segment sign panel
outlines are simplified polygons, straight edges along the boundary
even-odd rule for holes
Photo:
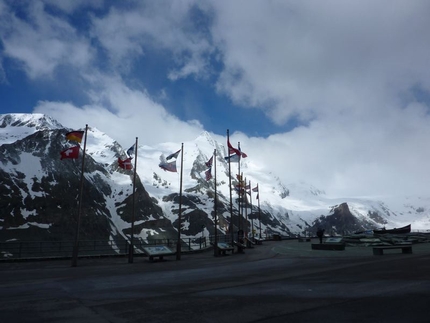
[[[164,246],[146,246],[148,247],[143,247],[144,252],[148,255],[170,255],[176,253],[169,248],[170,247]]]
[[[343,238],[341,237],[330,237],[325,239],[325,243],[342,243],[343,241],[342,242]]]

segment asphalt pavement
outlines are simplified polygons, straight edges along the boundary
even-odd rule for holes
[[[143,257],[134,257],[133,263],[128,263],[128,257],[92,258],[78,259],[78,267],[71,267],[71,260],[28,261],[24,262],[0,262],[0,323],[19,322],[150,322],[335,322],[429,322],[430,276],[430,243],[413,244],[413,254],[402,254],[400,250],[389,250],[382,256],[374,256],[370,247],[347,247],[343,250],[312,250],[311,242],[285,241],[267,241],[250,249],[246,249],[244,254],[231,254],[214,258],[213,250],[192,254],[183,254],[180,261],[174,256],[167,256],[165,260],[152,262]]]

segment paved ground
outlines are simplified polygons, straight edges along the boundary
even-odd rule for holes
[[[149,262],[147,258],[135,258],[133,264],[129,264],[127,258],[78,259],[78,267],[70,267],[71,262],[67,260],[14,263],[0,263],[0,322],[150,322],[371,322],[429,322],[430,276],[430,243],[413,245],[413,254],[401,254],[398,249],[382,256],[373,256],[371,247],[348,247],[343,251],[312,250],[309,242],[300,243],[295,240],[266,242],[241,254],[214,257],[211,251],[190,255],[183,255],[178,262],[173,255],[162,262]]]

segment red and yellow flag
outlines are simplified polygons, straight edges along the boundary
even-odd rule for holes
[[[76,142],[81,143],[84,133],[84,131],[72,131],[67,133],[66,134],[66,139],[71,141],[75,141]]]

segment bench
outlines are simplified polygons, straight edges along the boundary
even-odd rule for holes
[[[228,243],[219,242],[217,243],[218,255],[227,255],[225,254],[229,251],[233,252],[235,248]]]
[[[243,244],[239,242],[235,241],[234,240],[234,245],[237,246],[238,250],[238,253],[244,253],[244,249],[246,249],[246,245]]]
[[[341,250],[339,251],[345,250],[345,244],[341,243],[323,243],[321,244],[311,244],[311,249],[314,250]]]
[[[150,261],[154,261],[154,258],[159,258],[160,261],[162,261],[164,256],[175,255],[177,251],[174,251],[168,247],[163,245],[156,245],[154,246],[147,246],[142,248],[144,253],[148,256]]]
[[[398,245],[380,246],[374,246],[373,249],[373,255],[383,255],[383,250],[401,249],[403,254],[412,254],[412,245],[410,244],[404,244],[402,245]]]

